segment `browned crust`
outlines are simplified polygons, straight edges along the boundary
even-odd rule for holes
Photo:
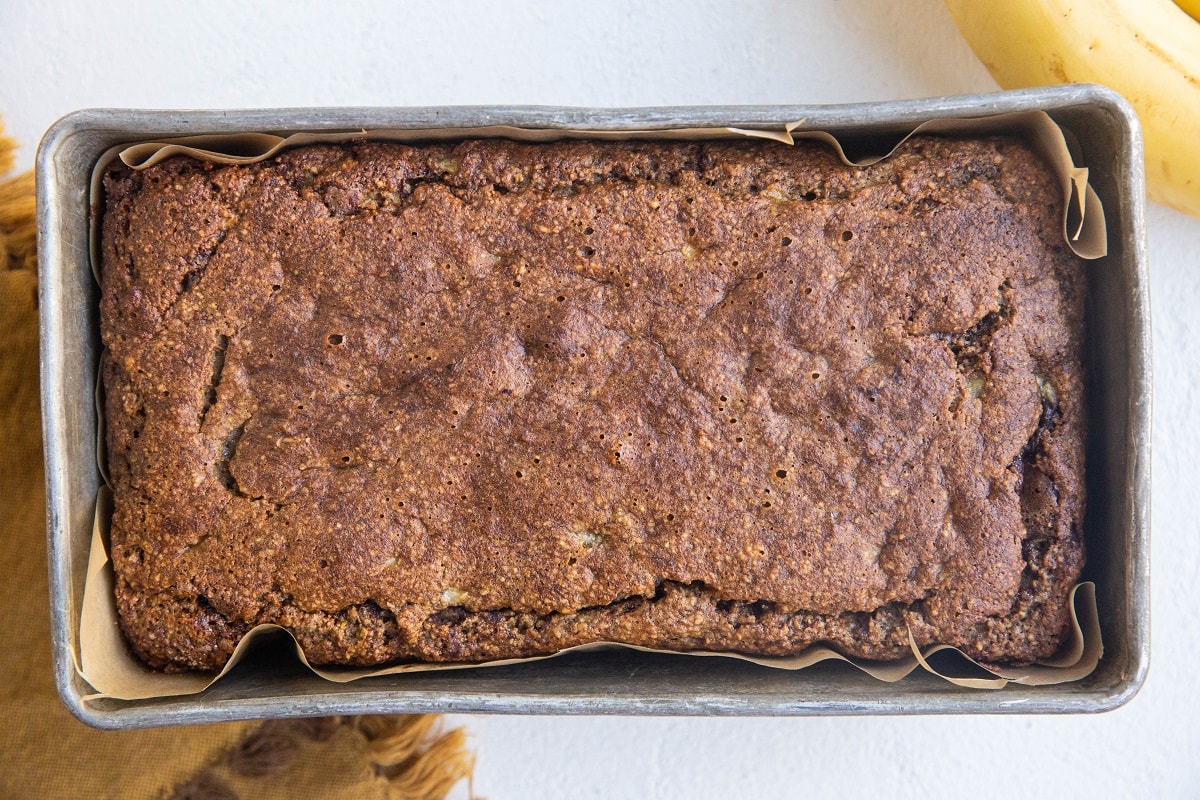
[[[598,639],[667,648],[790,654],[823,639],[849,654],[889,659],[906,653],[909,629],[919,643],[952,643],[985,660],[1022,662],[1049,656],[1059,647],[1083,556],[1082,264],[1062,242],[1059,191],[1043,165],[1017,141],[916,138],[880,165],[849,169],[816,144],[467,142],[418,148],[381,144],[305,147],[252,167],[220,167],[178,157],[139,173],[116,167],[107,174],[102,256],[105,411],[115,506],[111,535],[121,624],[136,653],[156,668],[218,668],[250,626],[272,621],[292,628],[314,663],[477,660],[539,654]]]

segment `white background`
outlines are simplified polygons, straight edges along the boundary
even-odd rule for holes
[[[535,103],[592,106],[863,101],[983,91],[997,88],[959,35],[939,0],[701,0],[328,3],[302,2],[144,3],[0,2],[0,113],[21,144],[20,167],[30,167],[39,135],[60,115],[81,107],[217,107]],[[475,791],[490,798],[578,797],[751,798],[818,796],[919,797],[968,794],[978,797],[1063,796],[1131,797],[1200,796],[1200,737],[1193,688],[1200,655],[1196,594],[1200,581],[1200,530],[1194,462],[1200,454],[1196,375],[1200,362],[1200,222],[1152,205],[1148,210],[1155,361],[1155,426],[1153,472],[1153,656],[1148,686],[1126,707],[1103,716],[784,719],[452,718],[469,726],[479,755]]]

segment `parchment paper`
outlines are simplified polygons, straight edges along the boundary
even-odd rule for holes
[[[307,144],[361,140],[407,142],[499,137],[530,141],[547,141],[566,138],[609,139],[699,139],[757,137],[792,145],[797,139],[816,139],[830,144],[845,163],[864,167],[888,157],[906,139],[919,133],[970,136],[1004,133],[1023,136],[1057,173],[1064,198],[1063,235],[1073,252],[1088,260],[1107,255],[1107,235],[1103,207],[1088,180],[1088,169],[1075,164],[1061,129],[1043,112],[1030,111],[970,119],[932,120],[917,126],[885,154],[854,160],[848,158],[840,142],[827,132],[804,129],[803,119],[769,131],[722,128],[622,131],[524,129],[501,126],[447,129],[352,131],[295,134],[285,137],[261,133],[189,137],[113,148],[100,159],[92,175],[91,207],[101,208],[103,170],[117,157],[133,169],[143,169],[178,154],[225,164],[247,164],[267,159],[284,149]],[[106,485],[99,494],[74,661],[77,673],[97,691],[83,700],[106,698],[133,700],[198,693],[214,683],[237,664],[251,644],[271,632],[287,630],[276,625],[258,625],[245,636],[221,673],[163,673],[150,670],[131,654],[119,629],[115,597],[115,578],[108,554],[108,524],[111,517],[111,493]],[[1093,672],[1103,653],[1094,584],[1082,582],[1071,590],[1072,626],[1067,643],[1053,660],[1018,668],[979,664],[947,644],[919,649],[910,635],[911,657],[889,663],[847,658],[828,647],[817,644],[792,657],[755,657],[737,653],[693,651],[677,655],[732,658],[778,669],[799,670],[830,659],[844,661],[882,681],[895,683],[919,667],[963,688],[998,689],[1008,684],[1047,685],[1078,680]],[[337,684],[375,676],[424,671],[480,668],[549,659],[564,653],[616,648],[663,652],[619,643],[595,643],[570,648],[550,656],[492,661],[481,664],[409,663],[379,669],[325,668],[311,666],[293,637],[295,656],[318,676]],[[937,670],[928,659],[948,649],[989,677],[960,677]],[[91,244],[93,271],[98,271],[98,217],[93,214]],[[98,429],[103,430],[102,405],[97,397]]]

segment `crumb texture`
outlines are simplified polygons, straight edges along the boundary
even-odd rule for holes
[[[1041,162],[1016,140],[915,138],[882,164],[847,168],[822,146],[743,142],[523,144],[497,140],[417,147],[375,143],[298,148],[261,164],[230,168],[178,157],[146,170],[110,169],[102,228],[102,339],[109,464],[115,494],[111,541],[121,625],[136,654],[158,669],[219,668],[252,625],[273,621],[293,630],[313,662],[367,665],[406,659],[452,661],[535,655],[599,639],[656,647],[789,654],[822,640],[853,656],[898,658],[908,642],[954,644],[981,660],[1019,662],[1050,656],[1060,645],[1083,555],[1082,264],[1063,243],[1058,187]]]

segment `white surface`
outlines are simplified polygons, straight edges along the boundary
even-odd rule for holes
[[[189,107],[499,103],[594,105],[822,102],[887,99],[992,90],[995,85],[961,40],[939,0],[797,0],[616,2],[387,2],[350,4],[223,2],[201,19],[198,6],[145,1],[116,12],[110,3],[8,1],[0,4],[0,112],[22,145],[21,167],[30,166],[39,134],[66,111],[94,106]],[[491,798],[579,797],[732,798],[819,796],[925,797],[930,795],[1147,797],[1200,796],[1200,735],[1189,667],[1200,662],[1200,628],[1193,599],[1200,582],[1200,531],[1194,463],[1200,451],[1197,369],[1200,364],[1200,221],[1151,206],[1149,220],[1156,379],[1153,524],[1154,644],[1149,684],[1128,707],[1099,717],[764,719],[515,718],[464,717],[478,750],[477,792]]]

